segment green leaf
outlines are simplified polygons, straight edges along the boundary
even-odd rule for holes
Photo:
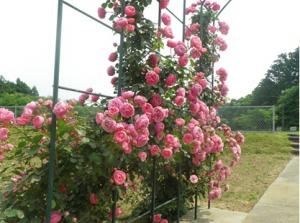
[[[19,210],[17,210],[17,217],[20,219],[24,218],[24,214],[23,211]]]

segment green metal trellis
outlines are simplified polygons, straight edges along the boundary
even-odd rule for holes
[[[70,91],[95,95],[108,98],[112,98],[114,96],[92,93],[67,87],[59,86],[60,54],[62,29],[63,7],[65,5],[107,28],[114,31],[113,27],[112,27],[83,11],[77,7],[63,0],[58,0],[56,36],[55,61],[53,85],[53,106],[58,102],[58,90],[60,89]],[[46,218],[46,222],[50,223],[51,215],[51,209],[53,194],[54,171],[56,152],[56,117],[54,113],[52,113],[52,118],[50,134],[49,162],[48,167],[48,182],[47,197]],[[156,158],[153,158],[152,167],[152,177],[151,200],[151,205],[150,210],[128,221],[130,223],[132,223],[146,216],[150,215],[150,219],[152,219],[154,212],[162,207],[171,203],[172,202],[177,201],[177,222],[179,222],[180,189],[180,178],[178,178],[177,196],[161,204],[156,206],[155,202],[156,186]],[[120,48],[119,63],[118,90],[118,97],[121,93],[123,82],[123,69],[122,69],[124,53],[124,44],[125,38],[123,30],[120,34]],[[183,0],[183,13],[182,20],[174,13],[167,8],[166,10],[178,20],[182,25],[182,40],[184,43],[185,37],[185,28],[190,29],[186,24],[186,15],[185,11],[186,7],[186,0]],[[112,199],[113,203],[112,208],[112,222],[115,223],[116,219],[115,213],[117,198],[117,193],[113,188],[112,193]],[[161,27],[161,10],[158,6],[158,27]],[[195,220],[197,217],[197,191],[195,197]],[[125,0],[121,0],[121,10],[123,16],[125,4]],[[216,16],[218,16],[231,1],[229,0]],[[178,165],[178,171],[180,174],[181,169]],[[158,50],[156,53],[163,57]],[[202,8],[204,2],[203,0],[201,7]],[[213,79],[213,72],[212,77]]]

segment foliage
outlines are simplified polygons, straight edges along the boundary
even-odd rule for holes
[[[30,95],[29,95],[22,93],[2,93],[0,97],[0,105],[3,106],[23,106],[27,104],[28,102],[33,101],[38,99],[38,97]]]
[[[298,126],[299,128],[299,87],[298,85],[289,88],[285,90],[283,94],[280,96],[276,105],[276,111],[278,119],[278,123],[279,123],[283,121],[285,123],[281,123],[284,125],[283,128],[288,129],[288,127],[294,126]]]
[[[48,152],[50,137],[51,111],[57,118],[57,128],[54,191],[51,216],[52,222],[105,222],[111,219],[112,191],[117,194],[118,200],[115,216],[122,218],[122,204],[137,187],[144,188],[139,194],[148,199],[151,192],[153,162],[156,162],[156,176],[157,185],[156,202],[160,203],[173,196],[175,192],[174,185],[179,182],[182,192],[182,210],[195,190],[199,189],[201,194],[211,200],[219,198],[226,185],[226,180],[231,173],[231,168],[239,161],[244,137],[240,132],[232,132],[229,126],[221,124],[220,119],[216,114],[216,108],[225,102],[228,89],[226,85],[227,71],[220,67],[216,72],[218,76],[210,86],[209,81],[214,73],[213,64],[220,56],[219,51],[224,51],[228,46],[219,33],[226,35],[229,28],[227,24],[217,20],[220,7],[217,3],[197,2],[186,9],[191,21],[185,33],[185,38],[175,42],[167,15],[162,14],[162,21],[166,26],[155,27],[151,21],[143,17],[143,11],[152,1],[126,1],[125,9],[116,1],[107,0],[98,10],[100,19],[105,17],[107,7],[115,11],[109,18],[113,23],[114,29],[122,35],[121,42],[116,51],[109,55],[109,60],[117,63],[107,69],[108,75],[113,76],[117,71],[119,78],[113,77],[112,82],[119,95],[111,100],[104,99],[92,94],[93,89],[87,89],[85,94],[81,95],[78,101],[59,102],[53,105],[51,100],[40,100],[26,104],[22,116],[14,118],[12,113],[4,109],[0,110],[0,120],[3,126],[0,130],[2,160],[18,159],[11,184],[4,191],[0,207],[3,211],[0,217],[7,222],[39,222],[44,221],[47,182]],[[15,147],[8,143],[9,128],[16,128],[22,135]],[[78,108],[78,104],[85,105],[90,101],[93,108],[100,107],[96,115],[82,119],[79,114],[89,115],[84,108]],[[162,211],[164,216],[171,220],[175,209],[174,205]],[[156,52],[167,46],[172,50],[171,55],[163,56]],[[231,159],[223,163],[221,158],[225,151],[231,152]],[[160,1],[161,10],[166,8],[168,1]],[[147,199],[140,203],[149,210]],[[141,208],[135,208],[136,215],[141,212]],[[161,223],[168,221],[164,218]]]

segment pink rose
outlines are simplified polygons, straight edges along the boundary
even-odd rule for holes
[[[31,118],[33,112],[34,111],[30,109],[25,107],[22,113],[22,117],[29,118],[27,119]]]
[[[181,56],[183,56],[184,55],[186,51],[186,47],[185,47],[184,43],[180,42],[180,44],[179,42],[175,48],[174,48],[176,55]]]
[[[153,111],[153,107],[150,103],[146,103],[141,106],[142,108],[142,110],[145,114],[150,115],[151,115]]]
[[[178,126],[183,126],[185,124],[185,120],[181,118],[177,118],[175,121],[175,124]]]
[[[176,76],[173,74],[169,74],[166,79],[165,82],[165,84],[169,87],[173,86],[176,82],[177,80]]]
[[[225,80],[226,82],[228,74],[227,71],[223,68],[219,68],[216,72],[217,76],[218,74],[220,78],[220,81],[224,82]]]
[[[119,110],[118,107],[114,106],[109,106],[108,110],[108,114],[110,117],[114,117],[118,115],[119,114]]]
[[[57,223],[61,221],[62,217],[62,216],[61,212],[55,211],[57,212],[52,212],[51,214],[50,223]]]
[[[191,23],[190,30],[195,33],[199,31],[200,29],[200,24],[198,23],[193,23],[192,25]]]
[[[163,31],[163,35],[167,38],[173,39],[174,37],[172,29],[170,26],[166,26],[162,31]]]
[[[134,109],[133,105],[132,105],[129,103],[124,103],[120,108],[120,112],[122,116],[122,117],[127,118],[133,117],[135,113],[135,109]]]
[[[213,11],[217,11],[220,10],[220,5],[218,3],[214,2],[211,4],[211,8]]]
[[[135,31],[135,25],[129,24],[126,26],[126,30],[129,32],[131,32]]]
[[[126,16],[131,17],[135,16],[136,14],[136,10],[134,6],[131,6],[129,5],[125,7],[124,12]]]
[[[25,105],[25,108],[29,109],[33,111],[35,110],[37,106],[36,102],[33,102],[33,101]]]
[[[168,220],[167,219],[163,219],[159,222],[162,223],[168,223]]]
[[[160,122],[159,122],[155,124],[155,133],[157,134],[164,131],[165,127],[164,123]]]
[[[115,131],[116,127],[116,125],[117,125],[115,120],[114,120],[109,117],[106,117],[102,120],[101,125],[101,126],[106,132],[111,133]]]
[[[215,170],[220,170],[223,166],[222,160],[217,160],[217,161],[214,167]]]
[[[183,136],[183,140],[184,144],[191,144],[193,140],[193,138],[192,134],[188,133],[185,133]]]
[[[191,47],[193,47],[199,50],[203,49],[202,48],[202,42],[198,36],[193,36],[192,38],[191,36],[190,44],[191,42]]]
[[[184,97],[185,95],[185,89],[182,87],[181,87],[177,89],[176,94],[177,96],[181,96]]]
[[[147,102],[147,99],[143,96],[138,95],[134,97],[134,102],[140,106],[140,107]]]
[[[53,111],[57,117],[57,118],[62,119],[60,118],[64,118],[64,117],[69,110],[70,109],[70,105],[68,103],[64,102],[59,102],[54,106]]]
[[[151,61],[151,66],[154,67],[158,66],[159,60],[160,60],[159,56],[155,54],[151,54],[149,57],[150,63]]]
[[[150,122],[148,117],[146,117],[148,116],[144,114],[137,118],[135,125],[135,128],[138,129],[143,129],[148,128]]]
[[[34,117],[32,121],[34,128],[38,129],[41,128],[44,122],[44,118],[41,116],[37,116],[35,117]]]
[[[155,73],[160,74],[161,70],[160,68],[156,66],[157,67],[153,67],[155,68],[153,69]]]
[[[151,86],[156,85],[159,81],[159,75],[153,71],[150,71],[146,73],[146,78],[145,76],[146,80],[146,83]]]
[[[90,203],[93,205],[95,205],[99,203],[99,200],[96,194],[92,193],[91,195],[90,193],[90,197],[89,200],[90,198]]]
[[[117,185],[123,185],[125,183],[126,179],[127,178],[126,173],[121,170],[116,169],[113,174],[112,178],[114,183]]]
[[[183,67],[187,66],[189,60],[187,59],[189,59],[187,54],[182,55],[184,56],[179,57],[178,62],[181,67]]]
[[[118,77],[113,77],[111,80],[111,84],[114,86],[117,82],[118,81]]]
[[[159,106],[158,106],[153,109],[152,118],[155,122],[162,122],[164,120],[165,116],[165,112],[163,108]]]
[[[163,9],[167,8],[169,3],[169,0],[160,0],[160,8]]]
[[[212,33],[215,33],[217,29],[215,26],[210,26],[212,25],[208,26],[208,31]]]
[[[92,103],[93,102],[97,102],[99,98],[99,96],[97,95],[92,95],[91,98]]]
[[[104,19],[106,15],[106,11],[105,8],[101,7],[99,7],[98,10],[98,14],[99,18],[103,19],[103,17]]]
[[[123,143],[123,142],[128,140],[128,136],[127,136],[126,132],[121,130],[122,131],[116,131],[114,134],[114,141],[117,143]]]
[[[136,139],[136,144],[135,146],[139,148],[140,148],[146,145],[149,140],[149,139],[148,135],[142,134],[143,135],[139,135]]]
[[[167,46],[171,48],[175,48],[177,46],[178,42],[173,40],[168,40],[167,42]]]
[[[4,141],[8,139],[9,130],[6,128],[0,128],[0,140]]]
[[[224,22],[219,22],[218,25],[219,23],[219,28],[220,32],[224,35],[227,35],[229,30],[229,28],[228,24],[227,24]]]
[[[191,183],[196,184],[198,181],[198,177],[195,175],[191,175],[190,178],[189,178]]]
[[[171,18],[168,14],[164,13],[162,13],[161,18],[161,19],[164,24],[164,25],[169,26],[171,23]]]
[[[159,155],[160,151],[160,150],[159,146],[155,145],[151,145],[149,148],[151,156],[155,156]]]
[[[122,92],[121,96],[123,97],[121,98],[128,99],[129,99],[133,97],[134,96],[134,92],[132,91],[125,91],[123,92]]]
[[[163,100],[159,94],[153,94],[151,98],[150,103],[155,107],[162,105],[163,101]]]
[[[115,29],[118,31],[120,31],[125,28],[126,28],[126,27],[128,24],[128,22],[126,18],[120,17],[121,18],[117,18],[114,25],[115,25]]]
[[[175,100],[174,98],[174,103],[178,106],[182,106],[185,102],[185,98],[181,96],[176,96]]]
[[[145,152],[139,152],[138,155],[139,158],[142,162],[146,161],[147,157],[147,153]]]
[[[128,23],[131,24],[135,24],[136,21],[135,18],[127,18]]]
[[[104,118],[104,114],[102,113],[97,113],[96,116],[96,122],[98,125],[102,125],[101,124]]]
[[[171,148],[164,148],[161,153],[161,155],[162,155],[164,159],[170,159],[172,157],[173,153],[173,152]]]
[[[153,215],[153,222],[158,223],[161,221],[161,214],[157,214]]]
[[[110,60],[108,61],[115,62],[117,60],[118,56],[117,52],[114,52],[110,54],[108,59]]]
[[[22,126],[26,125],[30,122],[30,118],[22,117],[23,116],[16,118],[16,124],[20,126]]]
[[[14,119],[14,113],[10,111],[9,110],[4,108],[0,108],[0,122],[4,122],[2,123],[7,124],[13,121]]]
[[[114,66],[109,66],[107,69],[107,73],[109,76],[113,76],[115,74],[115,70]]]

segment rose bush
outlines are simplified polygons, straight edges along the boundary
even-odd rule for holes
[[[109,100],[92,95],[93,90],[89,89],[75,101],[59,102],[53,106],[50,100],[27,103],[21,116],[16,118],[9,110],[0,109],[0,161],[13,162],[13,174],[1,196],[0,219],[6,222],[43,222],[45,217],[46,190],[47,186],[48,149],[50,139],[51,111],[58,117],[57,127],[55,175],[51,222],[102,222],[111,220],[112,189],[117,191],[119,203],[116,212],[116,217],[122,217],[122,203],[126,201],[128,194],[139,189],[144,199],[133,213],[138,213],[149,207],[147,202],[151,185],[151,172],[153,158],[157,161],[157,187],[156,202],[162,203],[176,194],[175,185],[180,182],[182,190],[182,207],[187,203],[196,190],[211,200],[218,198],[227,187],[226,180],[230,175],[232,167],[239,161],[244,138],[241,133],[231,131],[229,126],[222,124],[216,110],[225,102],[228,89],[226,85],[227,71],[223,68],[218,68],[214,80],[214,64],[220,58],[219,51],[226,50],[227,44],[221,35],[227,35],[229,27],[226,23],[218,20],[219,5],[215,2],[197,1],[185,10],[191,22],[186,27],[184,40],[175,40],[171,26],[171,16],[164,10],[168,5],[170,0],[160,0],[163,27],[154,27],[152,22],[143,16],[143,11],[152,1],[140,1],[128,0],[123,11],[119,0],[108,0],[97,10],[101,20],[107,16],[108,9],[112,9],[113,13],[109,18],[116,32],[124,32],[125,39],[124,46],[113,45],[118,48],[107,57],[109,61],[116,64],[108,67],[107,71],[117,92],[119,82],[122,83],[121,95]],[[98,111],[91,118],[92,122],[81,118],[80,113],[89,111],[97,105]],[[172,50],[171,55],[165,56],[155,53],[166,46]],[[9,138],[10,131],[19,134],[13,149]],[[230,163],[226,163],[221,160],[222,155],[229,152],[233,155]],[[173,208],[160,211],[171,220]],[[154,222],[169,222],[157,213],[154,217]],[[83,111],[77,107],[88,102],[94,103]],[[125,49],[123,62],[118,61],[121,47]],[[120,73],[121,68],[123,75],[118,77],[113,76]],[[8,171],[9,167],[1,171]]]

